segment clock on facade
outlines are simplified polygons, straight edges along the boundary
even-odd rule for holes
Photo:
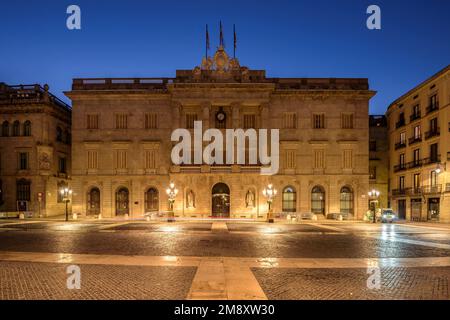
[[[226,115],[224,111],[223,110],[219,110],[216,114],[216,118],[218,122],[224,122],[226,118]]]

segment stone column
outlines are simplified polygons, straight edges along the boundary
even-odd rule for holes
[[[178,102],[172,102],[171,106],[172,108],[172,120],[171,118],[172,125],[172,129],[174,130],[181,127],[181,104]]]
[[[232,107],[232,123],[231,121],[232,128],[239,128],[241,127],[240,120],[240,108],[242,106],[238,103],[233,103],[231,107]]]
[[[268,103],[262,103],[260,107],[261,126],[261,128],[266,129],[267,129],[270,127],[269,122],[270,124],[269,111],[269,107]]]

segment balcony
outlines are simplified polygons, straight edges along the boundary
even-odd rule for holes
[[[429,105],[426,109],[426,113],[429,114],[439,109],[439,102],[436,102],[436,103]]]
[[[416,113],[414,113],[411,115],[410,116],[410,122],[412,122],[416,120],[421,119],[421,113],[420,111]]]
[[[405,126],[405,119],[401,119],[397,122],[396,123],[396,129],[401,128],[399,127]]]
[[[394,168],[394,172],[399,172],[405,170],[406,170],[406,166],[403,162],[403,164],[395,165]]]
[[[409,189],[404,188],[402,189],[393,189],[392,192],[392,196],[405,196],[408,190]]]
[[[413,145],[414,144],[422,141],[422,139],[420,135],[418,136],[416,136],[409,138],[409,145]]]
[[[425,138],[426,140],[436,136],[440,136],[440,128],[437,128],[426,132],[425,134]]]
[[[423,161],[419,159],[412,161],[407,163],[407,168],[409,169],[421,167],[423,165]]]
[[[440,194],[442,191],[442,185],[440,184],[436,184],[438,185],[427,186],[423,186],[422,188],[422,192],[425,194]]]
[[[402,149],[400,148],[405,148],[406,146],[406,142],[397,142],[399,143],[395,143],[395,150]]]
[[[422,160],[424,165],[426,165],[440,163],[441,157],[440,155],[436,155],[428,158],[426,158]]]
[[[408,195],[411,196],[421,196],[422,194],[422,189],[421,187],[417,187],[415,188],[409,188],[408,191]]]

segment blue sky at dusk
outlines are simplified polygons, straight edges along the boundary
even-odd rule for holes
[[[238,41],[237,56],[242,64],[254,69],[266,69],[268,77],[368,77],[373,90],[379,91],[371,103],[371,113],[383,113],[390,102],[450,63],[450,0],[412,1],[395,0],[385,1],[342,0],[338,1],[315,0],[311,1],[245,1],[186,0],[182,1],[111,1],[88,0],[61,1],[10,1],[2,3],[0,11],[0,81],[9,84],[48,83],[53,93],[67,101],[62,92],[70,89],[73,77],[174,77],[176,69],[191,69],[200,62],[205,50],[205,24],[209,24],[211,49],[215,49],[219,40],[219,19],[223,22],[227,51],[232,55],[233,37],[233,23],[236,24]],[[82,15],[82,30],[69,31],[66,27],[66,8],[71,4],[80,5]],[[366,8],[372,4],[380,5],[382,13],[382,30],[371,31],[366,28]]]

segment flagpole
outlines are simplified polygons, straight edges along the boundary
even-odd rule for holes
[[[235,24],[233,24],[233,28],[234,40],[234,44],[233,57],[236,58],[236,51],[237,39],[236,35]]]

